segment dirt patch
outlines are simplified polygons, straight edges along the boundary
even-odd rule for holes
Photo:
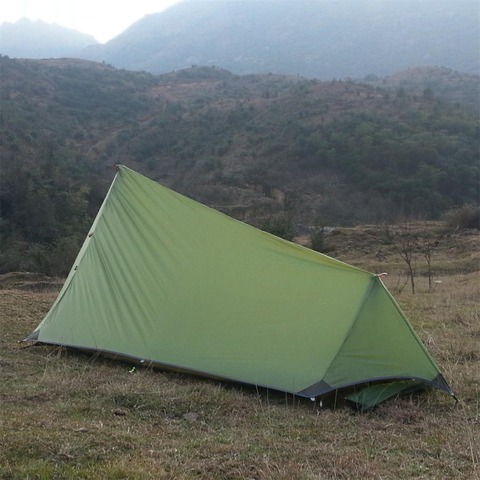
[[[54,291],[60,289],[64,281],[64,279],[56,277],[50,277],[42,273],[24,272],[11,272],[0,275],[0,289],[9,290],[14,289],[28,291]]]

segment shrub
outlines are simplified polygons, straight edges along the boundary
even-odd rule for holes
[[[291,219],[285,215],[280,216],[274,216],[270,217],[263,222],[260,227],[262,230],[284,239],[287,240],[292,240],[295,234],[295,229]]]
[[[311,248],[316,251],[321,253],[325,251],[325,231],[324,227],[312,227],[310,234]]]
[[[454,232],[459,230],[471,228],[480,229],[480,207],[473,205],[465,205],[461,207],[452,209],[446,212],[443,217],[443,220],[448,231]]]

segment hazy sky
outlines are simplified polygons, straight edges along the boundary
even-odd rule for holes
[[[0,24],[6,21],[15,22],[24,16],[32,20],[42,20],[49,23],[54,23],[92,35],[101,43],[105,42],[124,31],[127,27],[147,14],[159,12],[181,0],[2,0],[0,7]]]

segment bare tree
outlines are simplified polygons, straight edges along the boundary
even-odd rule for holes
[[[427,273],[428,277],[429,291],[433,290],[432,289],[433,272],[432,269],[431,260],[434,244],[432,240],[431,235],[427,234],[422,238],[422,251],[427,264]]]
[[[410,281],[412,292],[412,294],[415,294],[415,273],[413,264],[415,251],[417,245],[416,238],[413,234],[411,224],[407,221],[402,224],[398,239],[393,244],[394,248],[407,265],[407,271]]]

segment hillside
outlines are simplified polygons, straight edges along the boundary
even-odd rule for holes
[[[72,56],[81,49],[98,43],[93,37],[55,24],[50,24],[39,20],[34,21],[24,18],[14,23],[6,22],[0,25],[0,54],[20,58],[42,58],[65,57]]]
[[[450,89],[437,98],[435,86],[420,94],[413,91],[341,81],[326,82],[270,74],[239,76],[217,68],[193,68],[159,76],[117,70],[107,65],[77,60],[14,60],[2,57],[1,132],[2,167],[0,208],[2,225],[1,271],[18,270],[64,272],[83,238],[113,176],[112,163],[124,163],[167,186],[247,222],[272,230],[282,222],[307,225],[335,225],[391,221],[403,215],[434,219],[452,207],[478,201],[478,130],[477,115],[462,107],[450,72]],[[459,80],[458,87],[461,91],[465,83]]]
[[[369,75],[363,78],[362,82],[366,83],[373,86],[378,86],[392,90],[404,90],[418,95],[435,96],[436,98],[443,99],[451,103],[459,103],[464,108],[478,115],[480,111],[479,104],[479,86],[478,75],[473,75],[463,74],[445,67],[432,67],[420,66],[398,72],[383,78],[373,75]]]
[[[81,58],[109,63],[118,68],[163,73],[195,65],[222,67],[236,74],[267,73],[298,75],[322,79],[359,78],[371,74],[383,76],[421,65],[441,66],[476,75],[480,72],[480,61],[478,46],[480,31],[478,3],[474,0],[413,0],[391,1],[361,0],[273,0],[211,1],[185,0],[160,13],[149,15],[134,24],[124,32],[104,45],[91,46],[78,54]]]

